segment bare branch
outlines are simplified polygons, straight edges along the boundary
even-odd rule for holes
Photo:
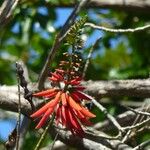
[[[138,111],[140,110],[133,109],[129,107],[125,107],[128,109],[134,112],[135,113],[143,115],[148,116],[150,117],[150,113],[146,112]]]
[[[19,2],[19,0],[5,0],[0,8],[0,27],[4,26],[8,21],[12,14],[14,10]]]
[[[104,31],[108,32],[121,33],[129,33],[138,32],[150,29],[150,24],[140,27],[139,27],[132,29],[128,28],[130,29],[113,29],[101,26],[93,24],[94,23],[86,23],[85,26],[88,26],[95,29]]]
[[[120,125],[113,116],[108,113],[106,109],[107,108],[105,108],[99,103],[94,99],[92,99],[92,102],[102,111],[113,124],[118,130],[118,131],[122,133],[123,131],[122,127]]]
[[[143,116],[144,115],[138,114],[133,122],[132,126],[136,125],[134,126],[136,126],[138,122],[140,122],[144,119]],[[131,130],[127,130],[129,131],[127,132],[122,140],[122,142],[123,142],[127,141],[130,134],[131,134]],[[145,109],[143,110],[147,112],[148,110],[149,112],[150,105],[148,104],[147,106],[146,101],[142,106],[142,110],[144,107]],[[147,108],[145,108],[145,107],[146,107]]]
[[[86,88],[85,92],[86,92],[91,95],[97,98],[113,96],[123,96],[140,97],[146,98],[150,97],[150,89],[149,91],[150,83],[150,79],[141,79],[137,80],[139,79],[135,80],[120,80],[102,81],[91,81],[83,82],[83,84]]]
[[[94,136],[96,135],[92,136],[91,134],[86,133],[86,137],[82,138],[76,136],[70,135],[72,134],[68,131],[61,130],[56,128],[54,128],[50,130],[50,133],[54,138],[57,133],[58,133],[58,139],[67,144],[68,145],[70,145],[76,147],[80,149],[87,150],[87,149],[98,150],[109,150],[113,149],[122,150],[131,150],[132,148],[127,145],[123,143],[119,143],[121,142],[118,140],[109,140],[99,136]],[[124,148],[126,149],[123,149]]]
[[[150,122],[150,118],[147,119],[142,122],[136,124],[132,126],[128,126],[122,128],[125,130],[131,130],[137,128],[139,128],[144,125]]]
[[[83,70],[82,78],[84,78],[86,74],[86,72],[88,68],[90,61],[90,60],[92,56],[92,54],[94,50],[99,43],[99,42],[101,39],[102,38],[98,38],[90,49],[86,62]]]
[[[150,83],[150,79],[144,79],[146,80],[141,79],[143,80],[121,80],[103,81],[91,81],[83,82],[83,83],[87,89],[84,91],[86,92],[93,96],[98,98],[102,97],[115,96],[126,96],[145,97],[150,97],[150,89],[149,91]],[[3,109],[12,111],[17,112],[17,86],[15,85],[13,86],[0,86],[0,108],[4,108]],[[21,96],[21,104],[25,107],[21,107],[22,113],[23,111],[25,115],[27,111],[30,112],[31,112],[31,110],[29,106],[30,105],[28,101]],[[36,85],[34,84],[32,84],[28,87],[31,89],[36,89]],[[23,91],[21,88],[21,93],[23,93]]]
[[[150,145],[150,140],[148,140],[144,142],[134,148],[133,150],[142,150],[149,145]]]
[[[126,111],[126,112],[115,117],[118,123],[122,126],[130,126],[131,124],[131,127],[137,115],[133,112],[131,111]],[[98,123],[94,125],[94,128],[98,130],[106,132],[104,131],[107,131],[108,132],[115,129],[115,127],[110,120],[105,120],[105,121]],[[145,106],[144,108],[139,108],[135,110],[141,111],[144,111],[145,110]]]
[[[146,13],[150,13],[150,1],[148,0],[137,0],[139,1],[135,0],[108,0],[110,1],[102,0],[90,0],[90,2],[87,6],[86,9],[97,8],[106,8],[106,9],[110,8],[116,10],[126,11],[129,12],[131,11],[138,12],[140,11]],[[58,2],[60,3],[53,4],[55,3],[46,2],[46,5],[50,7],[50,8],[53,7],[66,7],[64,8],[69,7],[74,7],[76,1],[69,1],[68,3],[64,3],[63,1]]]

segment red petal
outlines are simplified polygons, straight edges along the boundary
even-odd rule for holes
[[[81,123],[84,125],[88,126],[92,126],[94,124],[91,122],[86,118],[82,118],[81,120],[80,118]]]
[[[75,79],[74,79],[70,81],[70,84],[75,85],[81,84],[80,83],[80,81],[78,81]]]
[[[57,104],[60,98],[61,92],[58,92],[55,98],[55,99],[52,100],[46,104],[41,108],[34,113],[29,117],[33,117],[31,118],[35,117],[40,117],[47,109],[51,107],[55,107]]]
[[[68,102],[70,106],[76,110],[82,110],[81,106],[73,100],[71,96],[69,96]]]
[[[36,93],[33,94],[33,96],[46,96],[56,91],[56,89],[50,89]]]
[[[61,69],[55,69],[56,71],[60,73],[64,73],[65,71]]]
[[[62,123],[62,125],[66,126],[67,123],[66,118],[65,112],[65,108],[62,104],[61,111]]]
[[[91,97],[84,93],[80,91],[74,91],[74,93],[78,95],[81,99],[89,100],[93,99]]]
[[[77,129],[78,129],[80,125],[79,126],[78,122],[74,116],[73,118],[73,114],[70,112],[69,108],[67,112],[68,114],[68,118],[70,121],[70,122],[73,126],[74,127]]]
[[[66,93],[62,93],[61,97],[62,103],[65,107],[67,104]]]
[[[96,117],[96,115],[95,115],[86,109],[87,108],[82,107],[82,109],[83,110],[79,111],[87,117],[92,118]]]
[[[74,92],[73,92],[70,94],[73,99],[77,102],[80,102],[81,100],[79,96]]]
[[[44,112],[48,110],[47,109],[51,106],[54,101],[55,100],[53,100],[49,102],[42,107],[31,115],[30,117],[35,118],[35,117],[39,117],[44,113],[46,113]]]
[[[76,118],[73,113],[70,109],[68,109],[68,113],[69,119],[73,127],[78,130],[82,132],[83,132],[83,130],[81,126]]]
[[[48,95],[44,96],[46,98],[52,99],[55,95],[56,97],[57,91],[54,92]]]
[[[54,99],[54,104],[51,106],[49,107],[53,107],[57,105],[60,100],[60,97],[62,93],[63,92],[59,91]]]
[[[55,72],[56,73],[51,73],[53,77],[58,79],[59,80],[63,80],[63,77],[59,74]]]
[[[61,107],[58,106],[56,113],[56,124],[57,126],[60,122],[61,124],[61,119],[60,121],[61,117]]]
[[[80,81],[84,79],[83,78],[78,76],[76,77],[76,81]]]
[[[49,80],[54,81],[58,81],[58,79],[52,76],[53,77],[48,77]]]
[[[84,118],[86,117],[79,111],[75,110],[74,111],[74,112],[79,119]]]
[[[76,90],[82,91],[87,88],[84,87],[82,86],[75,86],[72,88]]]
[[[49,108],[44,115],[36,127],[36,129],[38,129],[42,127],[45,123],[48,118],[52,113],[53,112],[53,108]]]

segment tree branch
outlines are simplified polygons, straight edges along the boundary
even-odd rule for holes
[[[131,29],[132,28],[126,29],[115,29],[109,28],[102,26],[96,25],[92,23],[86,23],[85,26],[88,26],[95,29],[104,31],[108,32],[119,33],[129,33],[138,32],[150,29],[150,24],[143,26]]]
[[[119,140],[109,140],[104,138],[100,136],[93,135],[89,133],[86,133],[86,136],[83,138],[79,138],[81,137],[74,136],[68,131],[62,130],[55,128],[52,129],[50,129],[50,133],[54,138],[57,133],[58,133],[58,139],[65,143],[65,144],[73,146],[77,148],[85,150],[89,149],[96,150],[109,150],[113,149],[122,150],[131,150],[132,148],[125,144],[120,142]]]
[[[124,112],[126,113],[121,114],[116,117],[115,117],[118,123],[122,126],[129,126],[133,124],[133,122],[135,119],[137,115],[138,114],[133,113],[135,112],[129,111]],[[108,132],[115,129],[115,127],[110,120],[105,120],[105,121],[98,123],[94,125],[94,128],[98,130],[106,132],[104,131],[107,131]],[[135,109],[137,111],[141,111],[145,110],[145,106],[143,109],[139,108]]]
[[[4,0],[4,1],[0,8],[0,27],[4,26],[8,21],[12,14],[14,10],[19,2],[19,0]]]
[[[148,13],[150,13],[150,1],[148,0],[137,0],[139,1],[135,0],[108,0],[110,1],[102,0],[90,0],[90,2],[87,6],[86,8],[108,8],[116,10],[130,11],[134,11],[135,12],[140,11]],[[67,3],[63,3],[62,1],[60,2],[55,4],[53,3],[46,2],[46,5],[50,7],[74,7],[75,3],[71,1]]]
[[[83,84],[87,89],[84,91],[86,92],[93,96],[98,98],[102,97],[117,96],[123,96],[140,97],[146,98],[150,97],[150,89],[149,91],[150,83],[150,79],[138,79],[136,80],[120,80],[102,81],[91,81],[83,82]]]

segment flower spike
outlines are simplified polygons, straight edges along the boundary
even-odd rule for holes
[[[96,116],[83,106],[82,100],[91,100],[92,98],[83,92],[85,88],[85,87],[81,85],[82,78],[79,71],[81,66],[80,65],[80,58],[77,54],[73,54],[70,56],[70,54],[64,54],[64,56],[70,57],[72,57],[73,62],[61,61],[60,66],[61,67],[57,69],[56,68],[54,73],[51,73],[51,77],[47,77],[51,81],[52,88],[39,92],[33,94],[34,97],[41,97],[46,98],[46,104],[36,111],[31,115],[31,118],[39,118],[40,120],[36,127],[36,129],[43,127],[52,114],[53,114],[54,112],[56,125],[57,125],[61,124],[64,128],[65,127],[69,130],[70,130],[73,135],[77,135],[81,137],[85,136],[84,135],[83,125],[89,126],[93,124],[88,120],[91,118],[97,117]],[[67,68],[70,63],[72,67]]]

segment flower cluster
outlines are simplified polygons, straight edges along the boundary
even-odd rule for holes
[[[51,73],[51,77],[49,77],[49,79],[53,88],[33,94],[33,96],[38,97],[43,97],[50,101],[48,102],[42,107],[31,115],[32,118],[37,118],[41,117],[41,119],[36,127],[37,129],[42,127],[48,119],[54,112],[55,116],[55,121],[57,125],[60,124],[68,129],[72,132],[72,134],[81,136],[85,134],[83,130],[82,125],[86,125],[88,126],[92,124],[89,120],[91,118],[95,117],[95,115],[82,105],[82,101],[85,100],[90,100],[91,98],[82,91],[86,88],[82,86],[81,85],[82,78],[78,77],[76,73],[77,71],[71,69],[67,70],[64,70],[63,67],[66,66],[66,62],[62,61],[60,65],[62,69],[56,69],[55,73]],[[75,65],[74,63],[73,66]]]

